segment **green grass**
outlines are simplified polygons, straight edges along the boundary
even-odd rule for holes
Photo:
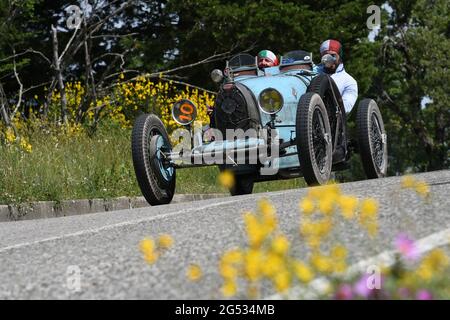
[[[61,134],[49,134],[40,129],[32,133],[30,140],[34,150],[30,153],[25,153],[17,148],[0,144],[0,204],[20,203],[30,201],[57,201],[69,199],[75,199],[110,198],[122,196],[140,196],[141,192],[136,182],[131,158],[130,141],[131,130],[125,130],[112,126],[103,125],[93,138],[83,134],[79,136],[71,137]],[[218,171],[217,167],[204,167],[177,170],[177,193],[228,193],[226,189],[218,185],[217,180]],[[255,192],[273,191],[301,187],[305,185],[302,179],[287,180],[259,183],[255,184]]]

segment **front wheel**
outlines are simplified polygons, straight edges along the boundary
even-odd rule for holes
[[[359,150],[364,170],[368,179],[372,179],[386,176],[388,163],[387,142],[387,138],[381,113],[375,101],[371,99],[365,99],[359,103],[357,111],[357,121],[358,143]]]
[[[169,161],[165,158],[165,154],[171,151],[171,144],[166,130],[162,122],[156,115],[150,114],[143,114],[136,119],[132,133],[132,153],[133,163],[137,180],[142,193],[149,204],[153,206],[170,203],[174,195],[175,189],[176,173],[175,169]]]
[[[331,132],[327,110],[321,97],[316,93],[308,92],[301,97],[298,105],[296,119],[296,138],[298,154],[300,165],[304,178],[308,185],[319,185],[324,184],[330,179],[332,164],[332,145]]]

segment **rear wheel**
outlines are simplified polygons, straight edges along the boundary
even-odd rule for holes
[[[330,179],[332,164],[332,154],[331,131],[326,108],[320,96],[312,91],[303,95],[300,99],[297,110],[296,123],[296,137],[298,154],[301,168],[304,178],[308,185],[320,185],[325,183]]]
[[[175,190],[176,172],[174,167],[165,158],[164,154],[171,151],[170,141],[166,130],[162,122],[156,115],[150,114],[145,114],[138,117],[135,122],[132,133],[132,153],[133,163],[137,180],[142,193],[149,204],[153,206],[170,203],[174,195]]]
[[[360,153],[364,170],[368,179],[372,179],[386,176],[388,163],[387,144],[387,138],[381,113],[375,101],[371,99],[365,99],[359,103],[357,113],[358,148]]]
[[[230,194],[233,196],[239,195],[250,194],[253,192],[254,182],[253,177],[250,175],[236,175],[235,178],[235,182],[234,186],[230,189]]]

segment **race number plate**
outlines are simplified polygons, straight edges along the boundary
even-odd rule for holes
[[[197,108],[195,104],[191,101],[186,99],[184,99],[177,102],[173,105],[172,112],[172,116],[174,120],[178,123],[182,125],[188,125],[192,123],[195,119],[197,116]]]

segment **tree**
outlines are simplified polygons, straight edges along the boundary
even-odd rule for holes
[[[389,3],[393,10],[389,17],[388,24],[377,37],[381,45],[378,76],[374,83],[375,92],[385,108],[383,110],[387,123],[390,143],[394,157],[391,168],[397,172],[401,172],[408,168],[415,171],[420,171],[442,169],[449,166],[449,129],[450,117],[448,97],[448,85],[450,81],[448,53],[450,49],[450,19],[450,3],[445,0],[428,1],[424,0],[415,1],[393,1]]]

